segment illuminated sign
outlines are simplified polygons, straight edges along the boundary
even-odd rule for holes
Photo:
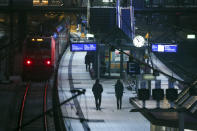
[[[177,45],[163,44],[152,44],[152,51],[155,52],[177,52]]]
[[[71,43],[70,50],[73,51],[96,51],[96,43]]]
[[[195,34],[188,34],[187,37],[187,39],[195,39],[195,37],[196,39]]]
[[[177,45],[165,45],[164,48],[164,52],[177,52]]]
[[[143,79],[146,80],[155,80],[155,76],[152,74],[143,74]]]
[[[36,40],[40,42],[44,40],[42,38],[38,38],[38,39]]]
[[[33,6],[37,6],[48,5],[48,0],[41,0],[43,1],[37,0],[33,0]]]
[[[41,38],[36,38],[38,39],[32,38],[32,41],[36,41],[40,42],[45,41]]]

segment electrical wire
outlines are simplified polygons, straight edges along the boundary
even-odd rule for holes
[[[84,93],[85,101],[85,105],[86,113],[87,117],[86,115],[87,118],[85,119],[89,119],[88,114],[90,112],[88,112],[87,99],[85,94]]]

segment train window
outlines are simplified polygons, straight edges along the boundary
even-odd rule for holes
[[[51,47],[51,43],[50,39],[46,39],[42,40],[41,39],[35,40],[31,40],[33,39],[29,40],[26,42],[26,47],[32,49],[50,49]]]

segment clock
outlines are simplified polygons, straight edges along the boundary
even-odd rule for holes
[[[145,42],[145,39],[141,36],[140,35],[136,36],[133,40],[133,43],[135,47],[140,47],[144,46]]]

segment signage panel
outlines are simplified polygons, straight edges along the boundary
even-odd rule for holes
[[[177,45],[165,45],[165,52],[177,52]]]
[[[152,51],[154,52],[158,52],[158,45],[154,44],[152,44]]]
[[[177,45],[167,44],[152,44],[152,51],[155,52],[177,52]]]
[[[96,43],[71,43],[70,50],[73,51],[96,51]]]
[[[95,51],[96,49],[96,44],[84,44],[84,50],[87,51]]]
[[[155,76],[152,74],[143,74],[143,79],[146,80],[155,80]]]

